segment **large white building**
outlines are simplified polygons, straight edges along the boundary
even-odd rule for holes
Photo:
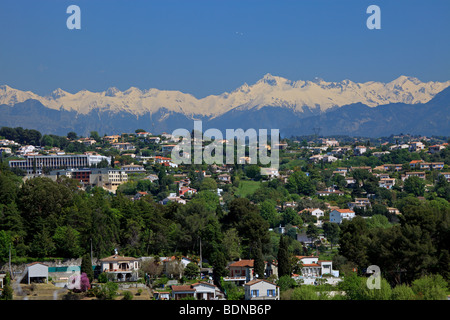
[[[99,155],[84,154],[82,155],[41,155],[25,155],[23,160],[10,160],[8,165],[12,168],[17,168],[23,170],[28,174],[42,174],[44,168],[51,169],[51,170],[58,169],[81,168],[88,167],[99,164],[103,159],[107,161],[109,166],[111,163],[111,157],[107,157]]]

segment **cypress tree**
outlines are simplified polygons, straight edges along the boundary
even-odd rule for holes
[[[83,255],[81,263],[81,273],[85,272],[91,284],[94,279],[94,273],[92,267],[92,262],[89,254],[85,253],[87,254]]]
[[[291,267],[290,263],[288,245],[289,245],[287,236],[281,235],[279,244],[278,257],[277,256],[278,262],[278,277],[281,277],[285,275],[291,276]]]

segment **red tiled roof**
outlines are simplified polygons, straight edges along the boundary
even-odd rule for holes
[[[195,289],[190,286],[192,285],[181,285],[177,286],[176,285],[172,286],[172,291],[190,291],[195,292]]]
[[[341,213],[354,213],[354,211],[349,209],[333,209]]]
[[[254,260],[238,260],[240,261],[233,262],[233,263],[228,266],[230,267],[254,267]]]

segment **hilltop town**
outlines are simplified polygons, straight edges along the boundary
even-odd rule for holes
[[[0,247],[0,289],[4,299],[49,299],[264,300],[331,299],[447,299],[450,262],[448,243],[450,211],[450,150],[447,137],[399,135],[380,138],[327,137],[311,136],[285,138],[279,144],[267,146],[268,150],[279,150],[279,168],[265,166],[266,174],[261,174],[262,165],[248,156],[238,157],[234,164],[176,164],[170,156],[178,141],[170,133],[152,134],[141,128],[131,133],[100,136],[96,131],[84,138],[71,131],[65,136],[48,135],[29,129],[2,127],[0,131]],[[369,267],[375,265],[381,269],[381,289],[371,290],[365,283],[372,275]],[[435,290],[424,290],[431,282]],[[225,148],[231,141],[221,140]],[[47,289],[51,294],[39,295]]]

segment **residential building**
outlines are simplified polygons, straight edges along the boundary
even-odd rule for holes
[[[304,213],[308,212],[312,215],[317,217],[317,219],[324,216],[324,211],[319,208],[306,208],[299,212],[300,213]]]
[[[339,146],[339,142],[337,140],[331,139],[327,139],[324,141],[322,142],[327,146],[333,146],[331,147]]]
[[[147,132],[140,132],[136,133],[136,136],[139,138],[145,138],[151,135],[151,133]]]
[[[403,165],[401,164],[383,164],[382,166],[384,171],[401,171],[403,169]]]
[[[217,181],[227,184],[231,183],[231,177],[230,175],[225,173],[226,174],[220,174],[217,179],[219,180]]]
[[[255,279],[245,283],[245,300],[280,300],[280,288],[275,284],[269,281],[262,279]]]
[[[442,170],[444,167],[444,162],[433,162],[429,163],[425,162],[423,162],[419,164],[419,168],[423,170]]]
[[[355,217],[355,213],[353,210],[347,209],[335,209],[330,212],[330,222],[341,224],[343,220],[350,220],[354,218]]]
[[[422,142],[414,141],[416,142],[411,142],[409,147],[410,151],[419,151],[424,149],[425,147],[425,146]]]
[[[392,189],[395,184],[395,179],[393,178],[381,178],[379,182],[379,187],[388,189]]]
[[[337,275],[338,271],[332,270],[332,261],[318,260],[318,256],[296,256],[299,261],[302,265],[302,277],[320,277],[324,275],[324,274]]]
[[[238,164],[250,164],[251,162],[251,157],[250,157],[242,156],[244,157],[239,157],[238,162]]]
[[[139,264],[139,260],[135,258],[131,257],[126,257],[118,255],[117,250],[114,255],[101,259],[100,258],[101,268],[102,272],[105,272],[113,276],[116,281],[136,281],[138,278]]]
[[[392,214],[396,214],[396,215],[400,214],[400,212],[397,208],[391,207],[387,207],[388,212]]]
[[[364,154],[367,150],[367,147],[365,146],[356,146],[354,149],[354,154],[356,155],[360,155]]]
[[[415,176],[425,180],[426,176],[425,172],[406,172],[405,175],[402,175],[402,179],[403,181],[410,177]]]
[[[328,188],[326,189],[321,191],[317,191],[315,195],[322,196],[336,195],[340,196],[344,195],[344,192],[337,190],[336,190],[333,188]]]
[[[228,266],[229,272],[230,277],[245,277],[245,282],[247,282],[253,279],[254,277],[254,260],[252,259],[244,259],[242,260],[236,261],[232,263]]]
[[[447,180],[447,182],[450,182],[450,172],[440,172],[439,175],[443,175]]]
[[[131,165],[124,165],[121,167],[121,171],[122,170],[129,174],[130,173],[144,173],[146,172],[144,167],[141,165],[129,164]]]
[[[11,148],[7,147],[0,147],[0,154],[6,154],[4,155],[11,154],[12,152]]]
[[[196,189],[184,186],[179,188],[179,195],[182,196],[187,195],[185,194],[189,195],[192,195],[197,193],[197,191]]]
[[[172,293],[172,299],[177,300],[188,297],[193,297],[197,300],[215,300],[219,298],[217,294],[219,290],[216,285],[206,282],[198,282],[193,284],[187,285],[171,285]]]
[[[161,146],[163,154],[164,153],[168,153],[172,152],[172,151],[175,147],[177,145],[171,144],[169,145],[163,145]]]
[[[322,160],[323,162],[327,162],[329,163],[334,162],[338,160],[339,159],[331,155],[325,155]]]
[[[159,144],[161,140],[159,137],[149,137],[147,140],[151,143],[155,144]]]
[[[265,175],[269,177],[270,178],[274,178],[279,177],[279,174],[278,169],[274,168],[268,168],[262,167],[261,170],[261,175]]]
[[[104,136],[102,139],[106,142],[111,144],[118,143],[118,142],[121,137],[120,135],[112,135],[110,136]]]
[[[445,147],[444,145],[432,145],[434,146],[429,146],[428,148],[428,152],[432,154],[436,153],[446,148]]]
[[[371,207],[371,204],[368,198],[355,198],[355,201],[353,202],[348,203],[348,205],[349,209],[353,210],[354,208],[365,209],[368,207]]]
[[[170,193],[168,197],[167,197],[158,203],[165,205],[170,202],[175,202],[183,204],[186,204],[186,200],[181,198],[182,197],[177,196],[177,194],[175,193]]]

